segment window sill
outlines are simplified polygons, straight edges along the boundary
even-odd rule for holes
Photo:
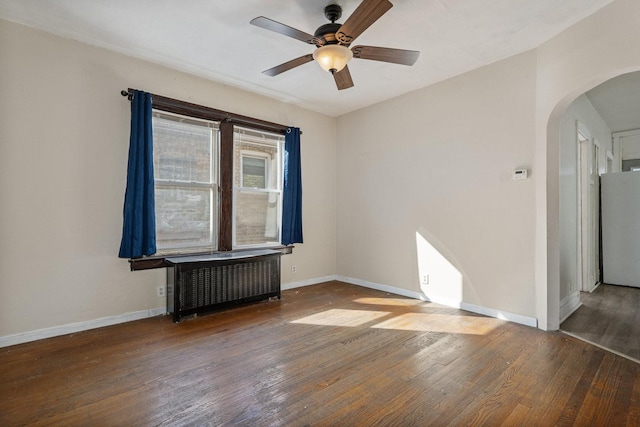
[[[291,254],[295,246],[291,245],[287,246],[278,246],[258,247],[254,247],[247,249],[241,249],[223,252],[221,251],[217,251],[211,252],[211,251],[192,253],[176,254],[157,256],[151,256],[140,258],[131,259],[129,260],[131,271],[146,270],[151,269],[164,268],[168,266],[165,260],[168,258],[172,258],[203,255],[208,255],[218,253],[237,253],[247,251],[253,251],[261,249],[268,249],[280,251],[282,255]]]

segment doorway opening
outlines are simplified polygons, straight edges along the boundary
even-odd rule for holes
[[[640,329],[628,326],[633,324],[639,309],[624,309],[622,303],[638,300],[640,289],[607,285],[607,263],[603,271],[602,258],[612,252],[602,245],[602,211],[607,220],[608,187],[601,189],[601,176],[606,185],[614,175],[604,176],[640,166],[640,118],[624,112],[640,110],[640,102],[627,85],[634,85],[640,92],[640,71],[621,75],[589,89],[569,102],[557,123],[559,128],[558,143],[560,147],[557,174],[559,197],[559,287],[557,297],[560,303],[558,328],[574,336],[639,360],[636,348],[621,347],[620,342],[637,342]],[[549,310],[551,322],[553,313]],[[603,92],[603,87],[611,92]],[[548,286],[550,292],[555,288]]]

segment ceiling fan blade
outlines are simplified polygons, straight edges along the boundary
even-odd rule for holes
[[[299,40],[309,44],[316,44],[317,38],[312,35],[305,32],[301,31],[265,17],[261,16],[253,19],[249,22],[253,25]]]
[[[364,46],[360,45],[352,48],[353,57],[356,58],[380,61],[412,66],[418,59],[420,52],[416,51],[399,49],[370,46]]]
[[[354,86],[348,67],[349,66],[345,66],[342,70],[333,74],[338,90],[348,89]]]
[[[312,61],[314,60],[312,54],[309,54],[289,61],[267,70],[263,71],[263,74],[270,76],[275,76],[289,70]]]
[[[353,13],[338,30],[335,37],[343,44],[349,45],[354,40],[371,25],[389,10],[394,5],[388,0],[363,0]]]

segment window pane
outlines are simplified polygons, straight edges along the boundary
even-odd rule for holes
[[[234,131],[234,194],[233,243],[234,247],[279,244],[280,238],[281,210],[282,158],[284,140],[283,135],[244,128],[236,127]]]
[[[235,161],[234,172],[234,187],[255,188],[262,188],[274,190],[281,190],[282,147],[284,143],[284,137],[281,135],[242,128],[236,128],[234,135],[234,157]]]
[[[242,166],[242,186],[250,188],[266,188],[266,158],[259,158],[244,156],[242,158],[243,165]]]
[[[155,191],[156,203],[156,225],[157,243],[160,248],[171,248],[187,246],[211,245],[213,239],[211,227],[211,203],[212,191],[208,189],[184,188],[170,188],[157,187]]]
[[[158,117],[154,116],[153,123],[154,145],[154,160],[155,178],[161,180],[188,182],[210,183],[212,179],[211,156],[212,139],[214,129],[207,123],[180,121],[169,116]]]
[[[235,211],[235,243],[238,245],[251,245],[269,243],[278,243],[280,239],[280,194],[277,192],[260,192],[248,190],[241,190],[236,190]]]

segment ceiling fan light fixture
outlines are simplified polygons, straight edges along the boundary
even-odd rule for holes
[[[345,46],[337,44],[331,44],[322,46],[316,49],[313,55],[314,60],[326,71],[333,73],[341,71],[353,57],[353,54],[351,50]]]

